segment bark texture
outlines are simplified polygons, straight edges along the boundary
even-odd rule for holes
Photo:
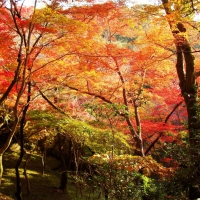
[[[174,42],[176,46],[177,54],[177,61],[176,66],[177,74],[179,79],[181,92],[184,98],[185,103],[187,108],[188,121],[188,125],[190,148],[190,166],[191,164],[190,178],[189,183],[190,181],[189,192],[189,199],[193,200],[194,199],[200,198],[200,191],[198,181],[200,175],[199,160],[199,156],[197,152],[199,148],[199,141],[200,143],[199,134],[199,130],[197,106],[198,105],[197,96],[198,92],[197,90],[198,86],[196,80],[195,64],[194,61],[195,59],[192,53],[190,44],[187,38],[187,31],[185,27],[183,22],[176,20],[176,15],[179,11],[172,9],[171,0],[162,0],[163,6],[167,16],[168,22],[170,26],[172,33],[174,37]]]

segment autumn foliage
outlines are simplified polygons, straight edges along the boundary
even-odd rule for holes
[[[16,171],[17,175],[24,155],[27,151],[25,143],[33,143],[36,147],[39,140],[42,145],[39,152],[35,147],[38,154],[42,152],[43,160],[46,151],[56,147],[64,171],[62,175],[60,189],[65,191],[67,171],[74,170],[77,177],[82,165],[87,164],[93,169],[94,180],[100,181],[100,187],[105,194],[117,199],[117,190],[113,193],[115,187],[122,187],[116,178],[119,174],[125,182],[124,173],[128,173],[135,185],[140,184],[144,185],[142,192],[137,194],[145,198],[154,198],[150,195],[160,195],[156,191],[163,187],[173,179],[177,177],[177,171],[182,169],[184,158],[186,163],[184,167],[189,168],[191,161],[198,169],[196,151],[198,145],[194,137],[198,137],[199,107],[198,96],[198,67],[194,72],[193,50],[196,54],[199,49],[197,24],[191,16],[196,6],[195,1],[184,1],[183,5],[177,1],[162,1],[162,5],[135,5],[131,7],[125,2],[114,3],[110,1],[100,4],[89,1],[85,2],[80,1],[81,6],[73,6],[78,2],[55,1],[47,2],[38,7],[37,1],[31,6],[24,6],[21,1],[1,1],[0,6],[0,113],[0,135],[3,139],[0,148],[1,157],[12,143],[14,137],[18,138],[21,150]],[[20,177],[18,175],[17,198],[21,198]],[[182,18],[183,10],[188,13],[185,26]],[[191,145],[196,150],[190,150],[196,159],[188,159]],[[145,184],[149,183],[156,190],[152,192]],[[181,151],[185,156],[182,161],[178,159]],[[199,56],[195,54],[195,62],[199,64]],[[167,197],[169,193],[163,190],[163,195]],[[136,198],[133,191],[130,198]],[[187,190],[181,194],[187,196]],[[191,33],[186,37],[186,30]],[[110,176],[108,181],[105,176]],[[120,195],[126,195],[121,191]]]

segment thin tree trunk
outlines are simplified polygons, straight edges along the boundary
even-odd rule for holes
[[[31,156],[31,154],[29,153],[26,160],[24,164],[24,174],[26,182],[27,190],[27,194],[30,195],[31,193],[31,191],[29,179],[27,174],[27,170],[25,169],[27,169],[27,165],[29,160]]]
[[[1,182],[3,173],[3,163],[2,158],[4,153],[8,148],[9,147],[13,137],[15,133],[18,122],[18,118],[16,112],[15,114],[15,110],[14,108],[14,113],[15,119],[14,124],[12,126],[11,130],[5,143],[0,149],[0,184],[1,186]]]
[[[42,175],[44,175],[46,167],[46,149],[45,146],[42,152]]]
[[[68,178],[67,168],[65,159],[63,155],[63,146],[65,142],[66,137],[63,138],[61,134],[59,133],[58,132],[59,148],[59,153],[60,159],[62,166],[62,170],[60,184],[59,189],[63,191],[61,192],[65,192],[66,190]]]
[[[15,194],[18,200],[21,200],[22,198],[21,183],[21,181],[19,169],[21,163],[24,155],[24,143],[23,128],[24,121],[25,120],[21,119],[20,126],[20,148],[21,146],[20,151],[20,155],[15,166],[16,176],[16,190],[17,190]],[[24,115],[23,119],[25,117]]]
[[[128,106],[127,92],[124,78],[120,70],[120,68],[116,58],[112,57],[114,61],[116,66],[116,70],[121,82],[123,85],[122,94],[125,108],[125,112],[124,117],[128,125],[130,132],[132,136],[135,140],[136,144],[136,148],[134,154],[137,155],[141,156],[145,156],[144,151],[143,144],[143,140],[141,134],[141,127],[139,115],[138,111],[138,107],[134,105],[135,112],[136,116],[136,123],[139,127],[139,129],[140,130],[136,131],[132,122],[131,121],[130,117],[129,104]]]
[[[31,95],[31,83],[29,80],[28,85],[27,103],[23,111],[22,117],[20,123],[20,145],[21,149],[20,151],[20,155],[15,167],[16,175],[16,183],[17,189],[16,194],[15,194],[18,200],[21,200],[22,198],[21,183],[19,169],[21,163],[24,155],[24,129],[26,114],[28,110],[30,99],[31,101],[30,93]]]
[[[44,175],[46,167],[46,144],[47,136],[44,137],[44,138],[38,141],[38,144],[40,147],[42,155],[42,175]]]
[[[72,153],[73,153],[71,149],[72,149],[72,141],[70,140],[69,139],[68,146],[69,144],[68,149],[68,156],[67,158],[64,158],[62,148],[62,142],[63,142],[62,138],[60,136],[60,140],[61,144],[59,144],[60,145],[61,145],[59,148],[60,156],[61,154],[60,160],[61,158],[62,171],[60,185],[59,189],[60,189],[64,192],[66,191],[67,193],[67,189],[68,175],[68,170],[70,170],[72,159],[71,161],[72,157]],[[66,159],[68,160],[68,162],[66,165]],[[65,139],[64,140],[65,142]]]
[[[136,123],[137,127],[137,133],[138,137],[137,135],[136,145],[136,149],[135,154],[141,156],[145,156],[143,142],[142,136],[141,127],[140,117],[136,100],[134,100],[134,104],[135,118]]]
[[[1,184],[3,172],[3,163],[2,158],[3,160],[3,154],[0,154],[0,186]]]

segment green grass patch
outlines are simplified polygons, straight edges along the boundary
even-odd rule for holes
[[[20,168],[20,173],[22,190],[23,200],[82,200],[90,200],[97,199],[104,200],[102,193],[100,196],[100,191],[95,191],[87,185],[81,185],[75,184],[71,178],[68,180],[67,191],[66,193],[61,193],[58,189],[60,182],[61,172],[51,170],[55,167],[60,163],[55,159],[51,157],[47,157],[47,163],[45,173],[46,174],[42,175],[42,164],[41,157],[37,155],[32,155],[28,163],[27,168],[27,173],[29,180],[31,188],[31,195],[27,195],[27,188],[24,175],[23,176],[24,170],[23,171],[24,160]],[[16,186],[15,171],[15,167],[18,156],[19,157],[18,153],[13,152],[9,151],[5,153],[3,159],[4,171],[3,176],[2,183],[0,187],[0,192],[11,197],[15,199]],[[23,158],[26,159],[26,154]]]

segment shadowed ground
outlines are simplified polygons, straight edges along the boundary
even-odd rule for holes
[[[31,195],[28,195],[27,192],[25,180],[23,173],[23,163],[20,171],[22,182],[22,186],[23,200],[63,200],[91,200],[98,196],[98,193],[96,194],[87,189],[83,188],[80,195],[79,187],[77,190],[77,185],[69,181],[67,193],[61,193],[57,188],[59,187],[61,172],[57,171],[50,170],[55,167],[59,164],[57,160],[51,157],[47,157],[47,165],[46,170],[44,175],[42,175],[42,166],[41,157],[36,155],[32,155],[28,163],[27,169],[27,173],[29,178],[31,189]],[[8,200],[15,199],[16,186],[15,181],[15,167],[16,161],[18,157],[16,153],[15,153],[9,151],[5,153],[3,160],[4,168],[2,183],[0,187],[0,192],[10,197],[10,199],[8,198],[0,197],[0,200]],[[101,200],[103,198],[97,198]]]

